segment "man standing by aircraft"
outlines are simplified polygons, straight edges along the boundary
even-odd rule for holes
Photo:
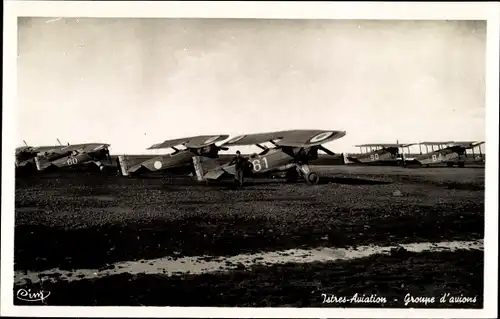
[[[240,152],[239,149],[236,153],[236,155],[231,161],[229,165],[235,165],[235,182],[238,182],[239,186],[243,186],[243,175],[245,167],[247,164],[247,160],[243,157],[242,157]]]

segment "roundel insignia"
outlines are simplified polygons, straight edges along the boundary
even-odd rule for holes
[[[221,136],[214,136],[212,137],[211,137],[204,142],[204,144],[211,144],[219,138]]]
[[[316,143],[324,140],[328,138],[333,135],[333,132],[323,132],[319,134],[310,139],[309,143]]]
[[[160,161],[155,161],[154,164],[154,168],[158,170],[161,169],[162,165],[162,162]]]
[[[242,136],[238,136],[231,139],[227,142],[226,142],[227,144],[234,143],[241,140],[242,139],[247,135],[240,135]]]

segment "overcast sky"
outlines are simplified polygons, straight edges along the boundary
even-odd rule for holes
[[[355,152],[354,144],[373,143],[416,142],[430,140],[485,140],[485,64],[486,24],[482,22],[424,21],[285,20],[197,19],[111,19],[95,18],[73,19],[25,18],[19,20],[18,55],[18,96],[17,141],[20,146],[25,139],[30,145],[53,145],[58,137],[63,143],[110,142],[112,153],[148,153],[144,148],[167,139],[202,134],[239,134],[296,128],[346,130],[346,137],[325,146],[336,152]]]

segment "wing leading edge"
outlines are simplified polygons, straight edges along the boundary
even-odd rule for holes
[[[289,130],[287,131],[281,131],[262,133],[241,135],[233,138],[223,144],[225,146],[253,145],[272,141],[279,140],[276,144],[280,146],[300,147],[309,146],[316,146],[342,137],[346,135],[345,131],[310,130]]]
[[[202,136],[197,136],[182,138],[177,139],[167,140],[161,143],[155,144],[146,149],[149,149],[147,150],[168,148],[177,146],[182,145],[189,148],[201,148],[226,139],[230,136],[228,135],[204,135]]]
[[[276,144],[280,146],[299,147],[306,147],[317,146],[343,137],[346,135],[346,131],[342,131],[312,130],[296,130],[288,132],[288,133]]]
[[[253,145],[263,143],[280,139],[284,138],[282,137],[289,131],[277,131],[275,132],[271,132],[251,134],[240,135],[233,138],[223,144],[225,146],[234,146],[249,145]]]

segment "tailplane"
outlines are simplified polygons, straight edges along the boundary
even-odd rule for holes
[[[48,160],[42,157],[37,156],[35,157],[34,158],[35,164],[38,171],[42,171],[49,167],[52,163]]]
[[[195,156],[192,158],[197,180],[199,181],[216,180],[220,178],[225,172],[223,168],[213,159],[205,157],[199,156]]]

